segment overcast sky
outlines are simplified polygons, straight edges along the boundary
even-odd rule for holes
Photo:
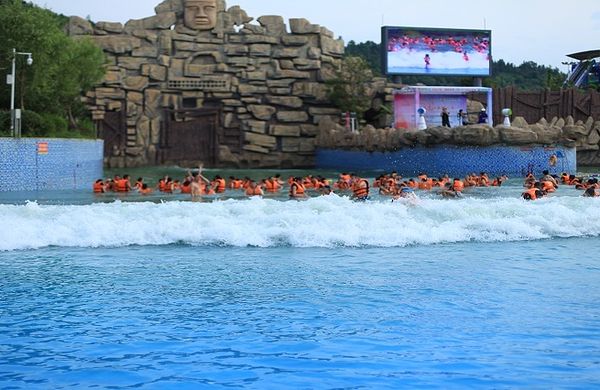
[[[227,2],[228,7],[238,5],[254,18],[264,15],[282,15],[285,19],[302,17],[328,28],[347,42],[351,40],[358,42],[371,41],[380,42],[380,29],[381,25],[481,29],[485,27],[492,30],[494,58],[518,64],[528,60],[566,70],[560,62],[568,60],[566,54],[587,50],[600,49],[600,0],[500,0],[486,1],[464,0],[420,0],[414,1],[400,0],[232,0]],[[67,15],[90,16],[93,21],[114,21],[125,22],[130,19],[137,19],[153,15],[159,0],[35,0],[34,3]]]

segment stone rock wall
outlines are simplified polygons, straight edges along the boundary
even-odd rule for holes
[[[431,146],[443,144],[450,145],[475,146],[488,146],[500,144],[507,145],[564,145],[570,147],[577,147],[579,163],[583,165],[600,165],[600,121],[589,118],[585,123],[581,121],[575,122],[572,117],[564,118],[554,118],[550,121],[543,119],[534,124],[529,124],[521,117],[516,117],[510,127],[499,126],[493,127],[486,125],[473,125],[450,128],[444,127],[433,127],[422,131],[388,128],[377,129],[372,126],[367,126],[359,132],[352,133],[336,122],[328,119],[322,121],[319,125],[319,135],[316,141],[318,147],[332,149],[379,151],[395,151],[400,149],[414,147],[418,145]]]
[[[207,30],[192,30],[184,22],[185,3],[181,0],[168,0],[156,6],[156,15],[126,23],[100,22],[93,24],[79,17],[71,17],[68,30],[75,39],[89,38],[103,49],[108,60],[104,81],[85,96],[84,100],[98,124],[103,121],[107,112],[126,112],[126,140],[106,158],[107,165],[117,167],[152,165],[160,162],[161,137],[166,109],[180,109],[184,107],[204,107],[206,102],[217,103],[221,110],[218,134],[218,164],[222,166],[246,166],[255,167],[278,166],[312,166],[318,122],[325,117],[339,118],[340,112],[328,103],[325,82],[334,76],[344,51],[344,43],[325,28],[302,19],[290,19],[288,28],[281,16],[260,16],[256,23],[238,5],[227,9],[223,0],[216,0],[217,16],[214,28]]]

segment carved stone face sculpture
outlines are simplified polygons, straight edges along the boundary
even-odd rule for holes
[[[187,27],[194,30],[210,30],[214,28],[216,24],[217,14],[217,0],[185,0],[184,24]]]

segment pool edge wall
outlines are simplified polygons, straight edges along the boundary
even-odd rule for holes
[[[94,181],[103,177],[103,156],[104,142],[100,140],[70,139],[36,138],[0,138],[0,192],[15,191],[73,190],[91,189]]]
[[[549,146],[504,146],[500,145],[486,147],[439,145],[434,147],[423,147],[407,148],[392,152],[372,152],[317,148],[316,153],[316,167],[322,169],[332,169],[348,171],[397,171],[404,175],[416,175],[421,172],[437,176],[445,174],[462,177],[471,172],[486,172],[491,175],[524,175],[531,172],[538,176],[543,170],[548,170],[553,174],[559,174],[563,172],[575,173],[577,168],[576,148],[559,145]]]

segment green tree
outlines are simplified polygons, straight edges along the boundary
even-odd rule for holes
[[[80,96],[95,83],[101,80],[104,73],[104,53],[91,42],[86,40],[73,40],[65,34],[64,28],[68,18],[55,14],[50,11],[19,0],[0,0],[0,73],[11,73],[12,49],[33,53],[33,65],[27,66],[25,57],[18,56],[17,61],[16,88],[16,106],[42,114],[52,114],[69,120],[70,127],[77,127],[78,119],[85,116],[85,111],[81,109]],[[0,107],[7,109],[10,107],[10,86],[0,83]]]
[[[347,56],[343,60],[340,68],[337,72],[336,77],[328,82],[329,92],[329,97],[334,104],[343,111],[355,112],[361,117],[370,107],[370,98],[367,94],[367,83],[373,79],[373,73],[368,64],[362,57]]]

